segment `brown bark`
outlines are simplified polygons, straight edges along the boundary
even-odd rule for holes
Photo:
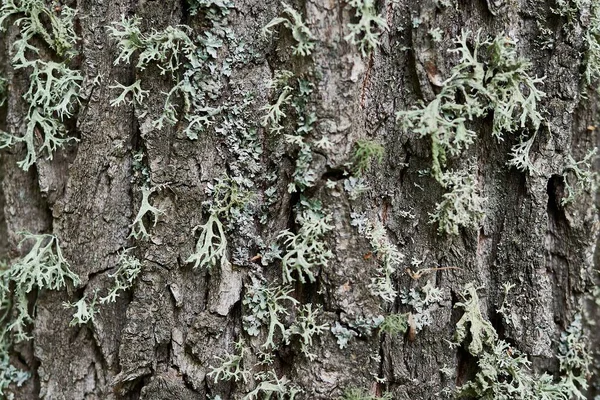
[[[296,398],[335,399],[349,386],[392,393],[393,399],[428,399],[471,378],[477,361],[449,345],[461,312],[453,308],[464,285],[472,281],[483,286],[481,308],[501,335],[530,356],[537,370],[556,372],[556,343],[592,286],[598,215],[589,198],[567,208],[560,205],[562,167],[567,153],[578,160],[599,143],[598,130],[587,129],[597,121],[597,93],[584,84],[581,74],[584,50],[581,35],[566,36],[562,20],[550,12],[548,5],[524,0],[503,3],[493,16],[485,1],[458,1],[458,8],[438,8],[435,1],[379,1],[378,9],[389,25],[377,53],[366,57],[344,40],[353,12],[344,1],[295,1],[317,41],[311,57],[291,56],[292,35],[283,27],[273,40],[257,32],[282,11],[276,1],[237,0],[227,22],[234,32],[258,56],[233,66],[231,77],[220,77],[223,88],[214,106],[242,104],[244,92],[255,96],[241,118],[256,130],[263,150],[257,173],[237,167],[235,153],[227,137],[216,131],[221,119],[194,142],[186,138],[180,125],[157,130],[150,125],[164,107],[161,92],[168,92],[173,84],[152,67],[140,72],[130,65],[112,65],[119,51],[104,28],[123,14],[141,16],[143,30],[162,29],[170,25],[189,24],[197,35],[206,30],[206,20],[189,15],[185,1],[79,0],[72,6],[78,8],[79,66],[83,74],[82,105],[69,132],[81,140],[49,161],[41,159],[26,173],[16,167],[25,152],[21,147],[4,151],[0,160],[0,258],[16,259],[17,231],[56,234],[66,259],[82,281],[80,287],[38,293],[31,341],[14,347],[19,365],[31,371],[33,378],[15,392],[20,399],[202,399],[219,394],[224,399],[241,399],[256,383],[215,383],[206,374],[241,335],[257,351],[262,342],[247,336],[242,329],[242,299],[251,283],[250,273],[262,273],[270,283],[282,279],[277,263],[265,267],[251,260],[260,250],[252,238],[272,243],[281,229],[298,229],[292,220],[300,197],[285,190],[294,170],[295,154],[284,150],[283,137],[272,137],[260,124],[264,106],[273,100],[266,84],[276,70],[288,69],[298,74],[311,72],[315,89],[311,100],[317,114],[314,136],[328,135],[335,148],[314,156],[312,165],[319,182],[304,195],[321,200],[336,227],[326,239],[335,256],[312,284],[295,283],[293,296],[303,303],[322,304],[325,323],[347,325],[357,318],[411,310],[398,300],[385,310],[366,287],[378,265],[368,241],[350,222],[355,210],[382,221],[390,237],[404,255],[407,267],[412,257],[427,260],[423,266],[461,268],[436,271],[416,281],[400,270],[394,283],[399,291],[422,287],[428,279],[443,292],[443,300],[432,310],[432,322],[411,341],[407,337],[371,336],[354,338],[341,350],[330,331],[314,340],[315,361],[303,357],[297,344],[283,345],[276,353],[275,370],[305,390]],[[466,152],[477,156],[479,188],[487,198],[484,223],[480,230],[461,229],[459,236],[438,235],[436,226],[426,222],[444,191],[435,180],[418,172],[431,166],[430,142],[400,131],[395,121],[395,112],[409,108],[420,99],[431,100],[437,90],[428,77],[427,66],[434,64],[443,80],[458,59],[446,51],[463,28],[492,36],[503,32],[519,39],[518,52],[533,63],[534,74],[545,76],[543,109],[550,128],[539,131],[532,155],[537,171],[526,173],[505,166],[516,137],[507,136],[501,143],[491,136],[491,119],[479,121],[477,142]],[[206,185],[228,172],[253,180],[258,204],[268,208],[268,221],[229,231],[229,258],[237,257],[231,269],[216,271],[194,270],[185,262],[195,247],[194,227],[205,222]],[[121,295],[116,303],[102,306],[93,324],[69,327],[72,311],[61,304],[108,290],[120,251],[135,246],[134,254],[143,261],[143,271],[130,291]],[[350,160],[355,141],[366,137],[384,143],[385,159],[364,177],[371,189],[354,202],[344,189],[343,164]],[[11,84],[7,105],[0,114],[0,128],[20,133],[27,106],[22,99],[29,77],[11,68],[8,55],[19,28],[12,26],[2,39],[3,69]],[[162,187],[151,196],[152,205],[164,211],[155,227],[146,220],[152,239],[141,242],[128,237],[140,200],[140,182],[134,180],[133,153],[142,151],[154,187]],[[113,80],[129,85],[139,78],[151,96],[142,107],[110,107]],[[511,295],[513,322],[509,325],[498,316],[505,282],[517,284]],[[540,49],[538,21],[546,24],[555,33],[553,49]],[[277,202],[267,206],[264,192],[270,185],[267,175],[276,175]],[[438,26],[444,34],[444,42],[433,43],[427,33]],[[438,370],[446,365],[456,371],[456,382],[444,377]],[[226,46],[218,51],[220,61],[234,53]],[[597,332],[589,332],[592,343],[599,343]],[[102,85],[92,85],[98,74],[104,78]],[[327,178],[335,183],[333,190],[324,186]],[[374,376],[385,378],[385,383],[376,384]],[[412,209],[414,220],[403,216]]]

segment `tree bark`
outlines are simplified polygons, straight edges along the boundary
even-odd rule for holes
[[[259,257],[284,228],[296,232],[302,227],[296,220],[303,198],[318,200],[332,219],[326,242],[334,257],[316,272],[316,282],[294,282],[292,295],[300,304],[289,306],[283,321],[289,328],[303,303],[323,307],[319,323],[338,324],[356,333],[342,350],[330,329],[313,340],[314,361],[301,354],[299,342],[279,340],[272,369],[303,390],[296,399],[333,399],[354,387],[379,396],[389,392],[394,399],[435,399],[444,388],[453,389],[473,378],[478,362],[463,348],[449,347],[462,311],[454,306],[467,282],[479,285],[480,309],[502,338],[530,357],[534,371],[558,374],[557,348],[561,334],[584,308],[588,324],[598,319],[598,311],[587,296],[593,289],[598,260],[598,219],[594,196],[586,195],[563,207],[566,156],[581,160],[598,142],[598,94],[582,78],[589,7],[570,26],[545,3],[529,1],[457,1],[447,8],[432,0],[379,0],[376,9],[388,24],[377,51],[366,55],[346,40],[349,23],[356,23],[355,8],[343,1],[294,0],[289,6],[299,11],[315,39],[315,47],[309,56],[292,55],[295,38],[282,24],[271,37],[259,33],[284,7],[277,1],[236,0],[226,20],[237,41],[247,47],[243,60],[227,40],[218,50],[216,65],[231,64],[231,75],[213,70],[221,87],[209,104],[225,109],[195,141],[183,134],[184,122],[158,129],[150,123],[163,112],[165,94],[174,84],[156,66],[136,70],[135,63],[114,65],[119,49],[106,28],[124,15],[140,17],[143,33],[183,24],[191,26],[194,41],[209,29],[210,22],[201,12],[193,16],[186,1],[116,0],[81,0],[65,2],[77,10],[78,55],[72,63],[82,73],[79,110],[67,124],[69,135],[79,139],[47,160],[41,156],[27,172],[16,165],[25,155],[24,145],[5,149],[0,159],[0,259],[17,260],[29,250],[18,247],[19,232],[50,233],[58,238],[64,256],[82,283],[58,291],[42,290],[30,299],[34,321],[30,326],[33,340],[13,344],[12,363],[32,374],[31,380],[10,390],[21,399],[216,399],[241,399],[259,384],[259,380],[216,382],[208,374],[242,337],[251,350],[242,365],[253,374],[268,368],[256,364],[266,333],[253,337],[242,327],[249,310],[242,302],[258,275],[269,284],[282,284],[281,261],[262,265]],[[532,63],[531,75],[544,76],[542,110],[546,122],[538,132],[530,157],[536,169],[524,173],[506,164],[519,135],[507,134],[501,142],[491,135],[491,116],[472,123],[478,135],[473,145],[448,164],[457,168],[466,157],[475,160],[478,191],[485,197],[485,217],[479,229],[461,228],[458,235],[440,234],[428,220],[445,191],[435,179],[419,172],[431,168],[431,141],[399,128],[395,113],[434,99],[459,57],[448,51],[463,30],[480,31],[483,38],[504,34],[518,40],[517,53]],[[400,292],[422,289],[428,281],[441,291],[442,299],[430,308],[430,322],[414,336],[365,333],[355,327],[357,320],[415,311],[398,297],[391,305],[382,302],[368,290],[380,261],[368,238],[352,224],[354,213],[363,213],[369,221],[380,221],[392,243],[404,254],[403,266],[394,273],[394,287]],[[299,154],[260,123],[266,107],[277,99],[268,84],[278,70],[289,70],[315,84],[309,102],[317,118],[311,138],[328,137],[334,147],[312,153],[311,167],[317,182],[299,193],[288,193]],[[207,222],[207,187],[226,175],[252,181],[254,218],[241,227],[232,222],[227,231],[229,265],[195,269],[186,261],[194,251],[200,233],[194,228]],[[23,99],[29,76],[11,65],[12,43],[21,35],[14,16],[1,37],[0,71],[9,81],[8,99],[0,114],[0,130],[22,135],[28,105]],[[92,323],[70,327],[73,310],[62,305],[109,291],[121,252],[130,247],[144,265],[132,288],[120,294],[115,303],[101,305]],[[354,200],[345,186],[357,140],[374,140],[385,146],[384,158],[363,175],[368,189]],[[152,205],[162,211],[155,226],[150,214],[144,219],[149,241],[129,237],[142,197],[141,167],[148,169]],[[113,82],[129,85],[138,80],[150,94],[143,105],[111,107],[110,102],[118,95]],[[423,261],[419,268],[439,268],[414,280],[405,270],[413,259]],[[517,285],[508,295],[511,320],[507,322],[497,311],[505,301],[504,283]],[[260,156],[250,162],[239,154],[249,145],[260,148]],[[552,47],[540,46],[540,25],[549,29]],[[587,331],[591,348],[600,344],[598,331]],[[439,27],[444,39],[435,43],[428,32]],[[445,366],[455,372],[452,378],[439,372]],[[589,399],[598,394],[592,376]],[[265,192],[273,186],[276,190],[273,202]],[[40,58],[55,57],[45,46]],[[288,120],[285,129],[293,129],[296,122]],[[143,153],[142,166],[133,157]]]

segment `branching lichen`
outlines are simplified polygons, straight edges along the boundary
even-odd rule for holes
[[[162,74],[170,77],[174,85],[167,93],[163,93],[165,100],[162,114],[152,122],[154,128],[159,129],[174,125],[182,118],[189,122],[183,131],[191,141],[197,139],[199,134],[213,123],[213,117],[222,110],[206,105],[206,96],[213,96],[218,87],[217,82],[211,78],[215,66],[209,61],[217,58],[217,51],[223,44],[221,38],[210,29],[206,31],[194,41],[190,36],[192,31],[190,27],[184,25],[168,26],[162,31],[141,32],[141,19],[137,17],[123,17],[120,22],[114,22],[112,26],[107,27],[110,35],[116,39],[120,52],[114,63],[130,63],[133,55],[138,53],[136,67],[140,72],[152,65],[156,65]],[[228,1],[210,2],[204,1],[196,2],[197,7],[210,11],[213,25],[218,25],[216,17],[221,11],[226,15],[231,5]],[[133,93],[137,105],[141,104],[144,93],[137,81],[131,86],[117,85],[124,92],[110,104],[116,105],[125,101],[125,97],[129,92]],[[184,106],[182,116],[178,115],[176,104],[178,98],[183,98]]]
[[[132,287],[137,277],[142,269],[142,264],[140,260],[134,256],[129,254],[132,248],[125,250],[119,254],[118,267],[114,274],[108,276],[114,279],[114,284],[107,295],[107,296],[100,298],[100,304],[109,303],[114,303],[121,292],[128,290]]]
[[[12,59],[13,65],[17,68],[21,68],[28,62],[25,56],[26,50],[37,54],[40,50],[30,41],[36,36],[42,38],[47,45],[60,57],[71,59],[76,53],[74,48],[78,38],[75,32],[74,25],[75,9],[63,5],[59,11],[52,9],[44,0],[4,0],[0,9],[0,31],[4,31],[3,25],[10,16],[17,15],[23,15],[15,21],[15,25],[20,26],[21,37],[14,42],[13,47],[15,54]]]
[[[499,35],[493,40],[481,40],[480,33],[474,36],[474,42],[472,48],[468,44],[469,32],[464,32],[455,41],[457,47],[450,51],[460,55],[459,63],[451,69],[450,77],[445,81],[439,94],[427,105],[411,110],[397,112],[397,118],[405,130],[410,130],[422,137],[430,137],[432,144],[432,175],[440,182],[449,156],[457,157],[474,142],[477,133],[468,127],[469,123],[493,112],[492,135],[501,141],[505,133],[512,133],[530,128],[535,135],[543,119],[537,105],[545,94],[538,89],[544,78],[530,77],[531,64],[517,56],[515,46],[516,42],[505,35]],[[513,165],[528,167],[529,163],[516,163],[515,157],[528,157],[529,147],[522,146],[518,149],[513,149]],[[481,59],[482,52],[486,57],[485,62]],[[462,98],[461,103],[456,100]]]
[[[0,261],[0,397],[13,400],[14,396],[5,390],[12,385],[19,387],[30,378],[30,373],[16,368],[11,362],[10,356],[13,344],[13,339],[10,332],[7,328],[11,321],[11,307],[12,303],[10,293],[10,281],[6,272],[8,268],[6,263]]]
[[[587,47],[585,55],[585,69],[584,76],[587,84],[591,85],[600,79],[600,5],[597,1],[592,1],[590,7],[590,18],[588,27],[585,33],[584,39]]]
[[[581,321],[579,315],[561,337],[558,359],[559,359],[561,376],[556,379],[551,375],[546,373],[539,375],[531,373],[530,368],[531,363],[526,355],[503,340],[499,340],[496,332],[491,324],[481,315],[477,293],[473,284],[468,284],[462,294],[466,302],[455,305],[464,309],[465,313],[457,325],[455,338],[459,344],[471,339],[467,349],[472,355],[478,358],[479,370],[473,380],[457,388],[455,394],[456,398],[476,398],[484,400],[511,399],[520,400],[541,399],[550,400],[587,399],[583,393],[587,388],[587,381],[591,359],[585,344],[585,338],[582,334]]]
[[[297,216],[297,222],[300,226],[299,231],[295,234],[288,230],[283,231],[278,235],[278,239],[282,239],[286,247],[285,254],[281,259],[283,280],[285,284],[294,282],[296,280],[292,275],[295,271],[299,280],[304,284],[308,278],[308,282],[315,282],[315,275],[314,271],[319,267],[327,267],[328,260],[334,255],[328,248],[327,244],[324,240],[324,236],[334,228],[329,223],[331,220],[331,216],[322,212],[320,203],[316,202],[311,202],[311,206],[301,211]]]
[[[228,221],[232,223],[239,218],[243,218],[246,209],[252,201],[251,194],[235,180],[227,176],[222,179],[217,180],[215,185],[209,185],[207,193],[212,198],[204,203],[210,214],[206,224],[195,227],[194,232],[200,230],[200,236],[196,244],[194,252],[186,261],[188,263],[194,263],[194,269],[199,267],[210,269],[217,264],[224,266],[229,262],[227,258],[227,238],[225,234],[225,227],[222,221]]]
[[[313,344],[313,337],[316,335],[322,335],[328,328],[328,324],[318,324],[317,320],[321,312],[321,308],[318,306],[313,310],[312,304],[305,304],[299,311],[297,318],[293,325],[289,328],[286,336],[288,341],[295,336],[299,337],[301,348],[301,353],[305,355],[309,361],[313,361],[317,359],[317,355],[309,350]]]
[[[117,82],[115,86],[109,86],[110,89],[118,89],[121,91],[120,95],[116,98],[110,101],[110,106],[118,106],[122,104],[129,105],[135,104],[140,105],[143,103],[144,98],[149,95],[149,91],[141,89],[141,81],[137,80],[131,85],[125,86]],[[131,94],[131,100],[127,99],[127,94]]]
[[[153,220],[153,227],[157,224],[159,215],[164,214],[164,211],[152,206],[149,201],[150,195],[156,191],[156,188],[149,189],[144,186],[141,190],[142,197],[140,207],[134,220],[130,226],[131,230],[130,237],[137,239],[148,240],[150,236],[147,231],[143,221],[146,214],[151,213]]]
[[[282,2],[284,8],[283,13],[288,17],[277,17],[270,21],[263,29],[263,34],[271,34],[270,29],[278,25],[282,24],[291,31],[293,37],[297,43],[293,48],[293,55],[305,56],[310,55],[315,45],[315,38],[305,24],[300,13],[287,4]]]
[[[496,331],[488,320],[484,318],[481,312],[479,302],[479,297],[477,293],[477,289],[473,283],[468,283],[461,294],[464,301],[456,303],[454,307],[463,309],[464,313],[460,320],[458,321],[455,334],[455,342],[462,343],[469,337],[471,341],[467,348],[472,355],[479,356],[484,350],[484,346],[494,347],[497,337]]]
[[[81,299],[74,303],[64,302],[63,305],[66,308],[75,308],[76,310],[71,321],[70,322],[70,326],[80,325],[84,325],[88,323],[94,321],[94,317],[98,310],[96,307],[97,297],[95,293],[93,297],[89,303],[87,300],[87,296],[84,295]]]
[[[255,379],[260,382],[257,387],[242,398],[242,400],[274,399],[283,400],[294,400],[297,394],[302,393],[302,390],[288,380],[286,377],[279,378],[273,369],[268,371],[255,374]]]
[[[265,286],[265,284],[257,279],[254,279],[252,286],[248,288],[245,296],[242,302],[249,310],[249,314],[243,317],[243,325],[246,332],[252,336],[259,336],[261,326],[268,325],[268,330],[267,337],[263,347],[275,349],[277,347],[275,343],[275,337],[277,329],[284,340],[287,340],[288,330],[281,320],[282,317],[289,315],[289,311],[285,308],[284,303],[289,301],[292,305],[300,303],[289,295],[293,290],[290,286]]]
[[[48,159],[52,159],[54,151],[77,139],[66,137],[64,121],[72,116],[79,103],[80,82],[84,79],[79,71],[71,69],[66,63],[76,54],[74,48],[78,39],[74,31],[74,23],[75,11],[67,6],[62,7],[59,14],[52,10],[42,0],[24,0],[18,1],[11,0],[3,2],[0,12],[0,31],[4,30],[3,25],[11,15],[22,15],[15,23],[20,29],[20,38],[14,42],[12,64],[15,69],[27,69],[30,77],[28,90],[22,98],[30,105],[25,119],[26,127],[24,137],[5,132],[0,132],[0,148],[12,147],[20,143],[25,143],[27,152],[25,158],[17,164],[26,171],[33,165],[41,153],[46,153]],[[37,60],[29,61],[26,53],[40,54],[37,37],[42,38],[47,45],[61,58],[63,62]]]
[[[207,376],[214,379],[215,383],[222,381],[229,381],[233,379],[235,382],[242,381],[247,384],[250,375],[250,371],[245,370],[243,364],[244,357],[249,353],[249,349],[245,344],[241,337],[235,344],[235,348],[236,354],[227,354],[223,357],[215,356],[215,358],[218,362],[219,366],[209,368],[211,369]]]
[[[584,158],[580,161],[576,161],[571,155],[568,155],[566,164],[563,169],[565,188],[567,195],[561,199],[561,204],[564,206],[573,202],[579,197],[585,193],[595,194],[598,188],[600,177],[599,173],[595,170],[594,165],[597,159],[598,148],[594,148],[588,152]]]
[[[24,248],[26,243],[30,247],[27,254],[13,262],[9,269],[2,270],[2,278],[6,285],[11,283],[15,286],[12,290],[13,296],[13,306],[16,311],[16,316],[8,327],[7,331],[13,331],[17,342],[30,339],[26,331],[26,325],[32,322],[33,318],[29,311],[27,295],[33,290],[59,290],[66,286],[66,281],[71,280],[74,285],[79,285],[80,281],[79,277],[69,269],[69,264],[63,256],[56,237],[48,234],[34,234],[22,232],[23,238],[19,244],[19,248]],[[2,296],[8,296],[8,292],[3,290]]]
[[[11,147],[19,143],[25,143],[27,150],[26,158],[17,164],[26,171],[36,161],[39,152],[46,151],[49,160],[57,148],[62,147],[73,138],[65,138],[65,129],[62,121],[72,115],[74,109],[78,103],[79,83],[83,78],[78,71],[72,70],[64,63],[38,60],[30,61],[26,58],[26,52],[39,53],[39,49],[33,43],[34,38],[39,36],[60,56],[68,59],[75,54],[74,47],[77,37],[73,29],[74,10],[65,6],[59,15],[50,10],[43,1],[33,0],[25,0],[17,2],[11,0],[4,3],[0,11],[0,31],[8,16],[23,14],[15,23],[21,27],[21,37],[13,43],[14,54],[12,62],[15,69],[32,68],[29,90],[23,97],[30,105],[26,119],[27,123],[26,134],[22,137],[0,131],[0,148]],[[43,135],[43,142],[38,151],[36,140]],[[50,21],[49,29],[42,21]]]

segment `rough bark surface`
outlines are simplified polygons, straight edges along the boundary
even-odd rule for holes
[[[282,346],[276,354],[275,370],[305,390],[297,399],[335,399],[349,386],[390,393],[394,399],[435,399],[443,388],[452,388],[472,378],[477,362],[463,350],[448,347],[461,312],[453,307],[467,282],[480,284],[481,309],[502,336],[531,357],[534,369],[556,372],[557,341],[576,313],[594,281],[594,264],[598,265],[597,240],[598,218],[590,198],[582,199],[567,208],[561,206],[563,164],[568,153],[578,160],[600,142],[597,129],[587,129],[598,122],[597,93],[582,82],[583,43],[577,32],[567,39],[560,18],[550,12],[549,4],[535,1],[459,1],[456,7],[438,7],[435,0],[381,0],[376,6],[390,28],[382,34],[379,51],[366,57],[344,39],[354,11],[338,0],[293,1],[292,7],[301,11],[317,42],[311,57],[293,57],[290,47],[294,42],[288,30],[281,28],[274,38],[262,36],[259,30],[282,11],[278,1],[237,0],[227,20],[234,32],[256,55],[246,63],[234,64],[214,105],[244,103],[243,93],[255,94],[241,115],[248,127],[255,127],[262,150],[258,171],[237,170],[236,155],[226,137],[217,132],[218,123],[194,141],[187,139],[179,125],[158,130],[150,122],[161,114],[164,98],[160,94],[173,86],[155,67],[140,71],[129,65],[112,65],[118,52],[105,27],[125,15],[141,16],[144,31],[185,23],[199,35],[206,26],[200,17],[189,16],[187,3],[176,0],[79,0],[70,2],[78,10],[79,67],[83,74],[82,105],[69,132],[81,140],[49,161],[41,159],[26,173],[15,164],[24,154],[22,147],[3,151],[0,162],[0,260],[17,258],[18,232],[51,233],[58,237],[65,257],[82,281],[80,286],[37,294],[32,341],[15,345],[15,361],[34,376],[14,393],[21,399],[169,399],[242,398],[257,382],[216,383],[205,375],[244,332],[242,299],[251,283],[250,273],[262,273],[271,283],[282,279],[277,263],[264,267],[252,259],[260,250],[247,232],[271,244],[282,229],[294,228],[294,207],[301,197],[286,190],[295,166],[294,154],[284,150],[283,137],[273,137],[261,126],[262,108],[273,99],[267,83],[276,70],[287,69],[299,74],[311,71],[315,88],[311,100],[318,118],[314,136],[328,135],[335,147],[312,158],[318,183],[304,193],[321,201],[336,227],[326,239],[335,256],[311,284],[295,283],[293,296],[303,303],[322,304],[323,321],[331,325],[410,309],[398,300],[387,310],[366,288],[378,264],[368,240],[351,224],[351,212],[360,211],[383,223],[390,237],[404,255],[407,268],[412,257],[425,260],[422,267],[457,267],[433,272],[416,280],[399,270],[394,283],[398,290],[420,289],[428,280],[443,291],[443,300],[432,309],[432,323],[413,338],[372,335],[353,339],[341,350],[330,331],[314,340],[315,361],[308,360],[294,343]],[[436,95],[429,75],[432,64],[444,80],[458,59],[447,51],[463,29],[494,36],[503,32],[518,39],[518,53],[532,62],[535,75],[545,76],[543,109],[550,129],[541,128],[531,154],[536,171],[521,172],[506,165],[509,151],[518,139],[509,135],[500,143],[492,136],[489,118],[477,126],[478,138],[467,152],[476,155],[480,190],[487,199],[484,222],[480,230],[461,229],[459,236],[438,235],[436,226],[426,222],[444,191],[435,180],[418,172],[431,166],[430,142],[402,132],[395,122],[395,113]],[[254,181],[258,201],[268,209],[268,221],[228,232],[231,267],[218,270],[194,270],[186,262],[196,243],[195,227],[205,222],[206,185],[232,171]],[[73,311],[62,304],[109,288],[120,251],[135,246],[134,254],[143,261],[143,270],[132,289],[120,295],[116,303],[104,305],[92,324],[69,327]],[[9,65],[10,44],[20,32],[14,25],[0,37],[0,70],[10,81],[9,101],[0,111],[0,129],[22,133],[27,76]],[[365,138],[379,140],[385,147],[385,159],[364,176],[370,189],[355,201],[344,188],[343,165],[351,159],[354,142]],[[141,196],[135,177],[133,154],[141,151],[150,173],[153,205],[163,211],[156,225],[146,220],[151,237],[148,242],[128,238]],[[139,78],[151,95],[142,107],[110,107],[113,80],[129,85]],[[503,283],[517,284],[511,295],[512,321],[508,325],[496,312],[504,300]],[[540,20],[554,32],[553,48],[544,50],[538,44]],[[266,205],[267,175],[276,176],[277,202]],[[444,40],[435,44],[428,31],[440,27]],[[456,370],[456,379],[446,378],[439,370],[445,366]],[[219,49],[219,60],[227,58],[234,49]],[[257,338],[246,338],[255,351],[261,347]],[[597,331],[589,333],[592,343],[600,343]],[[92,84],[100,74],[105,84]]]

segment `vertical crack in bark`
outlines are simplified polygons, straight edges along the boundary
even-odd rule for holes
[[[564,238],[568,238],[568,223],[566,218],[565,211],[562,205],[562,200],[565,196],[565,190],[564,177],[557,175],[552,175],[547,184],[547,191],[548,199],[547,203],[548,229],[546,245],[548,254],[548,266],[551,272],[554,283],[553,295],[554,309],[559,323],[566,326],[566,321],[570,312],[570,300],[572,284],[571,279],[571,274],[569,270],[569,261],[564,253]]]

